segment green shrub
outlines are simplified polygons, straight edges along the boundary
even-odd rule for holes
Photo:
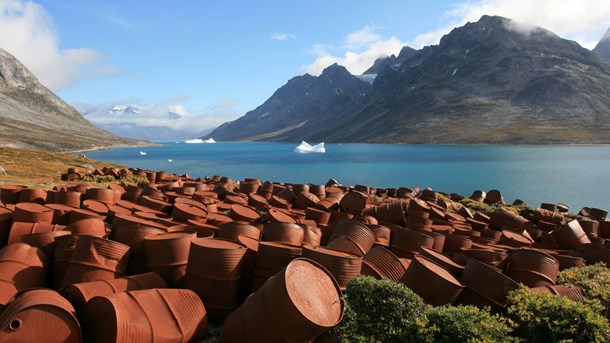
[[[539,293],[533,292],[528,287],[522,287],[516,290],[509,292],[507,298],[509,303],[508,312],[509,316],[517,325],[515,333],[525,341],[534,343],[541,342],[610,342],[610,337],[608,320],[599,313],[604,309],[598,300],[590,300],[582,302],[575,302],[565,297],[543,292]]]
[[[428,309],[425,318],[419,320],[419,324],[418,337],[420,342],[440,343],[481,342],[518,342],[519,340],[511,336],[512,326],[510,321],[499,315],[493,315],[486,309],[480,309],[474,306],[442,306]]]
[[[331,334],[336,335],[342,342],[406,342],[403,337],[413,337],[416,329],[417,319],[423,316],[427,307],[422,298],[405,286],[387,279],[378,280],[369,276],[357,276],[348,282],[345,296],[345,310],[342,322],[332,330]]]
[[[563,270],[558,274],[557,283],[562,284],[576,284],[582,287],[590,298],[598,299],[601,303],[605,305],[605,315],[608,319],[610,316],[610,269],[603,263],[601,262],[596,264],[587,266],[580,268],[576,267]]]

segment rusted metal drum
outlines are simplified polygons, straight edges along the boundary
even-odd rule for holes
[[[57,204],[61,204],[76,208],[79,208],[81,205],[82,197],[83,197],[82,193],[73,191],[62,191],[54,193],[52,203]]]
[[[464,266],[461,265],[452,260],[450,257],[443,254],[435,250],[423,247],[419,250],[421,255],[426,257],[442,267],[456,277],[460,276],[464,269]]]
[[[21,236],[31,234],[50,232],[66,230],[65,226],[46,223],[15,222],[14,221],[8,238],[8,244],[19,242]]]
[[[305,244],[313,246],[319,246],[321,242],[322,236],[322,231],[319,227],[305,224],[299,224],[303,229],[304,233],[303,240],[303,244]]]
[[[234,241],[237,241],[237,237],[240,235],[246,236],[258,240],[260,239],[261,231],[258,227],[252,225],[246,222],[237,221],[233,221],[219,225],[219,229],[217,237]]]
[[[487,264],[471,258],[467,263],[460,277],[460,281],[466,286],[457,300],[457,304],[470,305],[481,307],[489,306],[495,313],[503,310],[507,304],[506,296],[508,292],[519,288],[519,284],[509,277],[502,273],[502,271]]]
[[[352,190],[346,194],[340,201],[340,207],[343,212],[349,213],[355,215],[362,214],[363,209],[366,207],[368,196],[367,194],[360,192],[356,190]]]
[[[560,266],[559,262],[552,256],[541,251],[533,249],[519,249],[511,253],[506,274],[514,280],[523,284],[529,287],[539,287],[543,286],[554,285],[556,281]]]
[[[583,244],[591,243],[590,239],[587,237],[586,233],[582,228],[577,220],[573,220],[564,225],[563,225],[550,232],[549,234],[555,243],[558,248],[567,249],[575,249],[578,245]]]
[[[27,186],[6,184],[0,187],[0,200],[6,204],[15,204],[19,202],[19,197],[20,191],[27,188]]]
[[[46,268],[49,260],[42,250],[24,243],[14,243],[0,249],[0,305],[4,305],[8,303],[13,296],[19,291],[30,288],[44,287],[46,279]]]
[[[63,296],[73,305],[77,313],[81,313],[88,301],[94,297],[127,291],[148,289],[157,288],[168,288],[165,280],[159,274],[152,272],[132,276],[109,280],[103,280],[74,284],[67,286],[62,292]]]
[[[253,342],[312,342],[321,334],[338,324],[342,319],[344,307],[339,287],[331,274],[324,268],[317,263],[308,259],[299,258],[293,261],[266,282],[262,288],[251,296],[226,319],[222,329],[222,342],[237,342],[244,343]]]
[[[15,205],[15,209],[13,215],[13,221],[16,222],[45,223],[51,223],[53,219],[53,210],[40,204],[34,203],[25,202],[23,203],[19,203]]]
[[[261,216],[255,208],[240,204],[232,204],[229,215],[233,219],[239,221],[252,222],[257,221]]]
[[[260,242],[258,246],[256,265],[254,272],[255,279],[254,285],[254,289],[258,289],[268,278],[274,275],[284,268],[293,260],[302,255],[302,247],[273,242]]]
[[[452,274],[426,257],[422,256],[415,256],[406,271],[401,281],[403,283],[423,298],[426,303],[436,306],[451,304],[456,300],[464,287]]]
[[[82,342],[81,328],[74,309],[68,301],[55,291],[48,289],[33,289],[19,294],[3,311],[0,315],[0,342],[53,342],[76,343]]]
[[[333,234],[330,240],[332,242],[336,238],[342,236],[349,237],[356,245],[360,251],[359,256],[364,256],[373,246],[375,244],[376,238],[375,234],[364,224],[358,221],[350,219],[343,219],[336,224]]]
[[[107,204],[116,204],[115,192],[111,189],[95,188],[89,188],[85,194],[85,199],[95,200]]]
[[[453,256],[456,253],[460,252],[461,249],[466,248],[470,248],[473,244],[472,240],[468,237],[462,235],[454,234],[450,234],[446,236],[443,248],[443,253],[449,256]]]
[[[19,203],[30,203],[45,204],[47,196],[47,192],[41,189],[24,188],[19,193]]]
[[[491,214],[490,218],[489,227],[493,229],[500,230],[504,227],[523,228],[521,229],[533,228],[533,224],[525,218],[519,215],[504,208],[498,208]]]
[[[175,287],[181,285],[186,272],[191,241],[196,238],[196,232],[175,232],[156,235],[149,235],[144,238],[144,243],[146,254],[146,263],[149,271],[156,272],[163,276],[170,287]]]
[[[401,280],[406,270],[404,265],[397,256],[387,249],[381,246],[375,246],[364,256],[361,273],[364,275],[368,275],[380,278],[387,278],[397,282]]]
[[[354,277],[360,274],[363,258],[359,256],[354,255],[321,247],[303,246],[302,256],[317,262],[328,270],[333,276],[343,291],[346,287],[348,282]]]
[[[82,321],[84,342],[178,342],[182,343],[202,341],[207,332],[207,315],[203,304],[195,292],[185,289],[149,289],[143,290],[130,291],[94,297],[88,302],[83,311]]]
[[[433,249],[435,240],[434,238],[421,232],[409,229],[402,228],[394,231],[394,237],[391,244],[391,251],[399,257],[412,258],[423,247]]]
[[[107,236],[107,230],[106,223],[102,220],[98,218],[88,218],[79,220],[73,222],[68,225],[65,230],[70,232],[76,235],[86,235],[98,237],[103,238]]]
[[[222,322],[230,312],[238,306],[238,291],[241,274],[241,263],[248,249],[240,244],[228,240],[199,238],[192,241],[184,284],[184,288],[190,289],[196,292],[202,300],[211,321],[216,322]]]
[[[587,295],[583,288],[577,285],[567,284],[560,285],[549,285],[530,288],[534,292],[546,292],[558,295],[564,296],[574,301],[584,301],[588,299]]]
[[[7,243],[13,221],[13,211],[7,208],[0,207],[0,247],[4,247]]]
[[[68,231],[52,231],[48,232],[43,232],[37,233],[27,234],[20,236],[20,241],[22,242],[41,249],[47,256],[52,258],[54,256],[55,248],[56,248],[55,237],[64,235],[68,235],[71,233]]]
[[[177,221],[182,222],[186,222],[190,219],[199,220],[207,218],[207,212],[202,207],[196,206],[192,204],[182,203],[175,203],[172,212],[172,217]]]
[[[278,242],[297,246],[303,244],[304,235],[304,231],[302,227],[297,224],[293,223],[270,222],[265,224],[263,228],[261,240],[263,241]]]
[[[79,237],[77,241],[62,282],[62,288],[71,284],[108,279],[113,279],[124,276],[126,271],[129,255],[130,247],[121,243],[97,237],[84,235]]]
[[[128,245],[131,249],[127,270],[127,275],[134,275],[144,273],[148,270],[146,264],[146,253],[144,243],[144,238],[151,235],[156,235],[165,233],[164,231],[158,228],[137,224],[127,224],[125,225],[121,225],[116,228],[115,241]]]

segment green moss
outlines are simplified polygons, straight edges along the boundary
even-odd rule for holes
[[[111,183],[115,183],[129,185],[141,186],[149,183],[148,179],[144,177],[138,177],[133,175],[129,176],[122,177],[117,180],[114,176],[110,175],[95,175],[87,174],[80,179],[74,181],[79,182],[84,182],[93,183],[99,186],[106,186]]]

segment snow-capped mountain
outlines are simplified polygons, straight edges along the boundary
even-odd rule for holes
[[[149,106],[137,104],[115,103],[108,103],[97,106],[78,104],[74,105],[84,117],[97,126],[111,132],[125,137],[149,140],[182,140],[200,136],[206,133],[187,122],[188,112],[180,105],[170,105],[166,104]]]

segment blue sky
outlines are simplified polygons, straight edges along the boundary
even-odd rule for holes
[[[325,67],[335,62],[345,65],[353,74],[362,73],[377,57],[398,52],[404,44],[417,48],[437,43],[439,38],[453,28],[478,19],[483,14],[496,14],[547,28],[590,49],[610,26],[610,2],[594,0],[562,0],[401,1],[395,0],[363,1],[227,1],[223,2],[151,0],[118,1],[60,0],[35,1],[0,0],[0,47],[14,54],[45,84],[68,102],[82,107],[113,104],[138,104],[145,110],[140,117],[148,116],[146,123],[169,123],[163,109],[170,109],[181,118],[171,117],[176,128],[200,130],[234,119],[261,104],[291,78],[306,72],[317,74]]]

